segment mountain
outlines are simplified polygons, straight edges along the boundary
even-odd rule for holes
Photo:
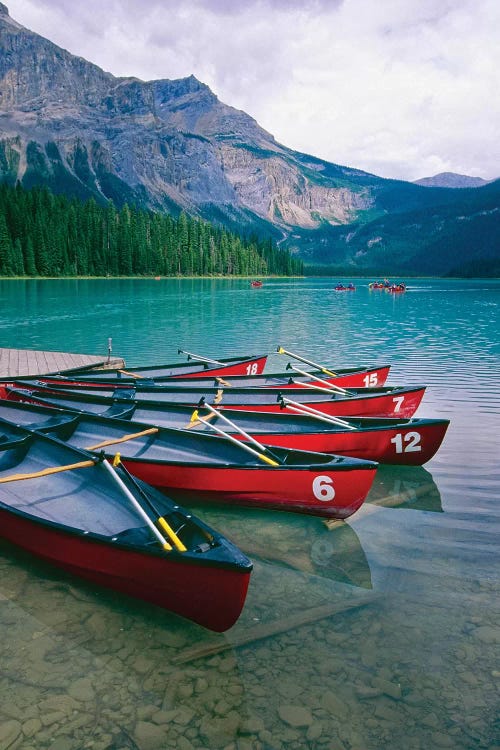
[[[428,264],[446,274],[462,263],[479,260],[463,243],[452,258],[444,251],[441,263],[440,238],[452,243],[454,234],[479,222],[484,233],[481,254],[488,264],[499,248],[498,203],[493,206],[490,185],[472,191],[428,187],[379,177],[351,167],[333,164],[292,150],[279,143],[250,116],[219,101],[215,93],[193,76],[182,79],[146,81],[116,77],[27,29],[11,18],[5,5],[0,2],[0,181],[29,187],[42,184],[57,192],[84,199],[92,198],[103,204],[110,199],[119,207],[128,204],[178,215],[181,211],[225,225],[228,229],[271,237],[313,266],[364,273],[383,267],[390,273],[420,271],[420,261],[432,250]],[[480,220],[484,210],[489,220]]]
[[[473,187],[482,187],[490,182],[479,177],[475,177],[449,172],[444,172],[433,176],[424,178],[414,181],[414,184],[425,186],[434,187],[462,188]]]

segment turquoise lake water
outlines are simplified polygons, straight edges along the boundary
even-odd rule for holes
[[[212,506],[193,506],[194,512],[238,544],[255,563],[245,608],[237,624],[228,632],[216,635],[157,608],[87,585],[0,544],[0,747],[29,749],[157,750],[427,750],[437,748],[498,750],[500,746],[500,376],[500,280],[408,280],[409,290],[401,296],[367,289],[370,279],[355,279],[356,293],[333,292],[337,279],[309,279],[265,280],[262,288],[251,288],[248,280],[86,280],[0,281],[0,346],[108,355],[108,338],[112,338],[113,355],[123,357],[128,366],[180,361],[179,348],[214,358],[236,354],[270,353],[268,371],[283,370],[290,359],[276,354],[277,345],[331,367],[391,363],[388,385],[427,384],[427,391],[416,416],[450,418],[450,427],[438,454],[423,467],[380,467],[366,503],[353,517],[330,528],[317,517]]]

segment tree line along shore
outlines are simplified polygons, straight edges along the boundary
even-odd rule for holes
[[[126,205],[119,209],[112,203],[100,206],[93,198],[85,202],[55,194],[42,186],[26,190],[19,185],[13,186],[2,184],[0,188],[0,277],[47,277],[86,276],[90,277],[145,276],[301,276],[304,271],[302,261],[293,257],[287,250],[281,250],[269,239],[262,240],[255,236],[246,238],[218,226],[182,213],[176,219],[170,215],[140,209]]]

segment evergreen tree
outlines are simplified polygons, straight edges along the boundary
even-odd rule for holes
[[[47,188],[23,189],[19,184],[13,187],[0,183],[0,274],[36,276],[105,275],[234,275],[303,274],[302,263],[283,250],[278,250],[270,240],[259,241],[257,237],[245,239],[220,227],[182,213],[176,220],[172,216],[140,210],[125,205],[119,212],[111,201],[102,207],[93,199],[83,203],[75,199],[70,201],[63,195],[54,196]]]

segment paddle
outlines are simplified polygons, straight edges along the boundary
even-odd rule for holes
[[[281,462],[277,458],[268,448],[259,443],[249,435],[228,420],[227,420],[233,427],[250,441],[258,447],[260,451],[264,451],[273,455],[272,459],[262,453],[260,453],[231,435],[212,424],[208,420],[199,416],[198,409],[196,409],[191,418],[192,423],[197,420],[219,434],[226,439],[239,447],[256,456],[261,460],[273,467],[279,466]],[[202,398],[197,408],[205,407],[211,409],[212,407],[204,403],[204,399]],[[221,416],[220,412],[217,412],[217,416]]]
[[[192,359],[213,364],[222,366],[226,366],[226,363],[220,362],[216,360],[210,359],[178,348],[178,354],[182,353],[187,356],[188,361]]]
[[[335,417],[331,415],[327,415],[317,410],[305,405],[288,399],[280,395],[279,403],[282,408],[288,408],[297,413],[317,418],[318,420],[343,426],[352,430],[357,430],[358,428],[345,420]]]
[[[24,474],[16,474],[0,478],[0,483],[24,480],[42,477],[66,471],[94,466],[101,463],[110,475],[133,505],[161,543],[164,549],[168,551],[172,550],[172,547],[160,533],[142,507],[113,469],[104,458],[104,454],[94,459],[83,461],[57,467],[53,467],[35,472]],[[170,536],[175,545],[180,544],[179,551],[187,550],[167,524],[168,528],[171,532]]]
[[[145,492],[140,487],[125,467],[121,462],[120,454],[118,452],[113,459],[113,467],[106,461],[103,462],[104,466],[114,480],[119,486],[161,543],[165,550],[172,550],[172,547],[158,530],[144,509],[127,487],[123,481],[113,469],[121,464],[122,470],[148,504],[155,515],[159,515],[158,512]],[[183,552],[188,550],[164,518],[159,516],[157,521],[165,532],[178,551]]]
[[[355,395],[349,392],[343,392],[343,389],[339,389],[338,387],[332,387],[328,384],[329,387],[324,387],[310,383],[302,381],[296,383],[302,388],[306,388],[311,389],[317,391],[328,393],[333,396],[338,392],[341,395]],[[297,382],[292,379],[291,380],[292,384],[293,383]]]
[[[353,393],[345,389],[335,385],[316,376],[309,372],[299,369],[288,363],[286,369],[290,369],[300,374],[309,378],[317,381],[323,384],[331,390],[337,391],[345,395],[354,395]],[[304,383],[301,384],[304,385]]]
[[[203,407],[207,409],[211,412],[211,416],[216,416],[220,418],[245,437],[250,442],[256,446],[259,450],[267,452],[272,458],[272,460],[282,463],[280,459],[266,446],[257,441],[254,437],[245,431],[238,425],[229,419],[225,414],[218,410],[213,408],[211,405],[207,404],[204,397],[201,398],[197,408]],[[210,427],[214,427],[211,423]]]
[[[306,359],[292,352],[286,350],[278,345],[277,352],[279,354],[286,354],[291,357],[298,360],[310,365],[318,369],[325,374],[335,377],[338,374],[327,369],[323,366]]]

